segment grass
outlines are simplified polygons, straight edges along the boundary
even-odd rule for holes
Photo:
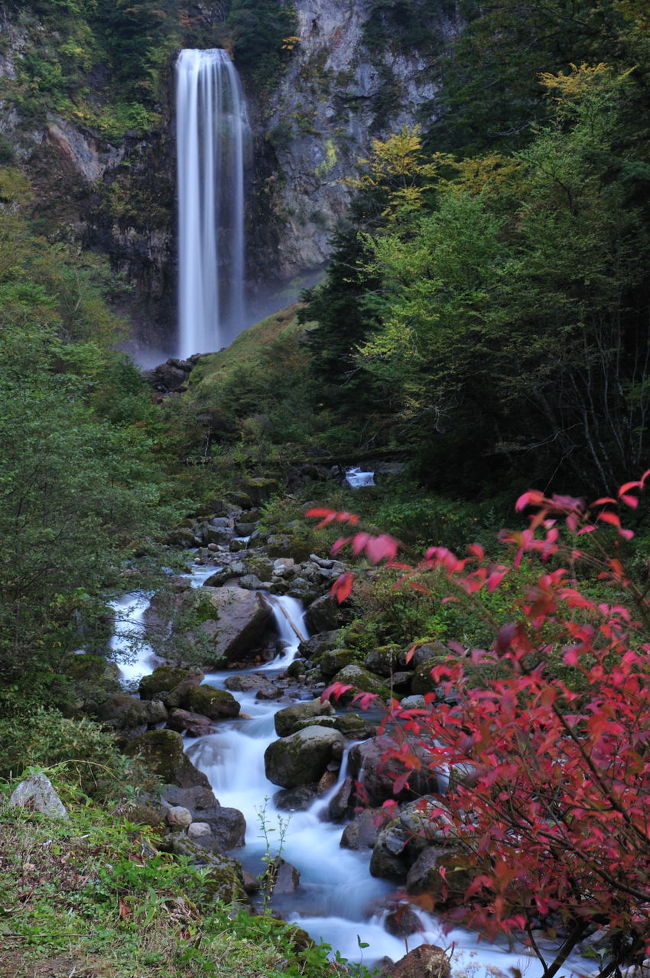
[[[76,794],[72,802],[64,793],[70,814],[70,821],[52,819],[1,805],[0,818],[0,978],[236,978],[317,978],[342,973],[340,965],[329,963],[325,947],[315,947],[300,931],[272,918],[250,915],[245,909],[213,900],[209,867],[199,868],[159,851],[157,830],[130,822]]]

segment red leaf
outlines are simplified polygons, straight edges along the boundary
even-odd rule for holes
[[[330,589],[330,596],[336,599],[339,604],[342,604],[349,596],[353,587],[354,575],[350,572],[346,572],[338,577]]]
[[[394,559],[398,553],[399,545],[396,539],[386,534],[370,538],[365,547],[365,551],[368,558],[374,565],[383,559]]]
[[[637,497],[624,494],[620,496],[620,500],[624,503],[631,508],[637,508],[639,504],[639,501]]]
[[[332,698],[336,700],[350,690],[355,689],[352,685],[339,682],[335,682],[322,691],[320,698],[321,702],[332,699]]]
[[[619,528],[621,524],[620,519],[617,514],[613,513],[609,511],[604,511],[599,513],[597,517],[598,520],[610,524]]]
[[[535,490],[529,490],[520,496],[515,503],[515,511],[520,511],[531,505],[540,505],[545,501],[545,497],[542,492]]]

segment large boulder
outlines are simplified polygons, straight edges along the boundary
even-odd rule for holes
[[[318,782],[333,758],[340,758],[344,745],[344,737],[336,730],[311,726],[273,742],[266,749],[264,757],[266,777],[273,783],[285,788],[290,788]]]
[[[168,725],[171,729],[191,737],[201,737],[215,732],[215,728],[212,724],[211,720],[206,716],[177,708],[172,710],[169,716]]]
[[[317,665],[324,679],[329,680],[345,667],[356,662],[359,655],[355,650],[344,648],[326,650],[314,660]]]
[[[193,765],[183,751],[183,744],[181,736],[172,730],[163,729],[149,731],[131,741],[125,749],[128,754],[141,756],[145,764],[165,782],[177,785],[184,788],[198,786],[210,788],[209,779]]]
[[[213,720],[224,718],[231,718],[237,716],[240,711],[240,705],[230,692],[205,685],[197,686],[191,685],[185,691],[181,700],[180,704],[183,709],[200,714]]]
[[[366,809],[356,814],[352,821],[347,824],[342,834],[340,842],[341,848],[356,850],[372,849],[375,845],[382,829],[391,819],[390,815],[383,809]]]
[[[443,848],[432,846],[423,850],[408,871],[406,879],[406,889],[409,894],[417,895],[425,893],[431,896],[438,902],[447,905],[458,905],[462,903],[473,876],[465,863],[466,857]]]
[[[308,659],[317,657],[327,650],[334,649],[341,645],[341,634],[340,630],[332,630],[312,635],[309,639],[301,643],[300,648],[301,655]]]
[[[358,664],[353,663],[343,667],[333,678],[334,682],[351,685],[358,691],[372,693],[384,699],[390,697],[390,689],[388,684],[381,678],[370,672]]]
[[[438,776],[435,770],[429,767],[425,749],[416,744],[411,749],[416,755],[420,755],[423,763],[421,769],[412,771],[407,784],[399,793],[395,794],[393,787],[398,777],[404,773],[404,765],[390,752],[398,749],[398,744],[387,736],[373,738],[352,747],[349,757],[349,772],[354,781],[359,783],[356,797],[353,801],[366,807],[379,807],[387,800],[407,800],[412,798],[414,794],[420,796],[438,791]]]
[[[328,699],[323,702],[318,698],[313,700],[295,703],[276,712],[274,719],[275,729],[280,737],[285,737],[295,732],[300,721],[322,716],[332,716],[336,712]]]
[[[327,595],[323,595],[311,603],[307,609],[305,615],[305,619],[309,632],[316,633],[324,632],[335,629],[339,621],[339,611],[338,607],[332,599]]]
[[[229,663],[249,658],[263,646],[273,619],[271,608],[257,592],[234,586],[228,586],[219,588],[209,588],[205,587],[201,590],[208,596],[215,612],[215,618],[204,621],[200,626],[200,630],[209,637],[214,647],[214,657],[213,662],[217,667],[224,660]]]
[[[169,693],[182,683],[187,682],[197,686],[203,679],[203,672],[166,665],[157,667],[150,675],[141,678],[138,689],[141,699],[163,698],[159,694]]]
[[[167,721],[167,711],[163,703],[158,698],[144,701],[123,692],[109,697],[95,707],[95,716],[120,732],[137,731],[143,732],[148,728]]]

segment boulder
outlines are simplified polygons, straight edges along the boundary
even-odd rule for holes
[[[201,821],[210,826],[210,835],[201,836],[198,844],[220,852],[224,852],[244,845],[246,829],[246,821],[242,812],[233,808],[217,806],[213,809],[206,810],[201,813]]]
[[[407,902],[401,902],[388,912],[384,921],[384,926],[387,932],[397,937],[405,938],[415,933],[422,932],[424,929],[422,922],[412,907]]]
[[[42,772],[31,775],[18,784],[10,796],[8,803],[9,807],[19,807],[51,817],[56,818],[69,819],[68,812],[58,796],[50,780]]]
[[[160,791],[161,799],[169,805],[187,807],[192,813],[193,819],[201,822],[203,813],[216,807],[220,807],[216,798],[210,787],[198,786],[183,788],[170,784],[165,784]]]
[[[431,846],[423,850],[410,868],[406,878],[406,888],[408,893],[415,895],[426,893],[438,902],[448,905],[460,905],[464,900],[466,891],[474,877],[464,863],[464,857],[447,849]],[[441,874],[441,868],[444,872],[444,880]]]
[[[338,648],[341,644],[341,635],[340,630],[333,630],[313,635],[306,641],[300,643],[300,651],[301,655],[308,659],[316,658],[324,652],[328,650]]]
[[[314,658],[324,679],[329,680],[346,666],[356,663],[358,658],[358,653],[353,650],[345,648],[339,648],[325,651]]]
[[[230,692],[206,685],[196,686],[192,685],[186,689],[181,700],[181,706],[186,710],[203,715],[213,720],[236,717],[240,711],[240,705]]]
[[[215,728],[212,724],[210,718],[204,715],[177,708],[171,711],[168,721],[169,728],[192,737],[198,737],[205,736],[214,732]]]
[[[341,756],[344,745],[344,737],[337,731],[315,726],[311,726],[271,743],[266,750],[264,755],[266,776],[273,783],[285,788],[290,788],[318,782],[332,759]]]
[[[205,837],[209,837],[211,834],[211,829],[209,824],[204,822],[193,822],[188,826],[187,833],[189,838],[196,840]]]
[[[309,632],[316,633],[324,632],[335,629],[338,623],[339,617],[339,611],[338,607],[332,599],[327,595],[323,595],[310,604],[305,613],[305,620]]]
[[[370,651],[366,656],[364,663],[365,668],[381,676],[388,677],[392,675],[397,668],[401,665],[403,666],[403,653],[400,646],[393,644],[379,647]]]
[[[192,839],[183,834],[169,834],[163,841],[164,850],[186,857],[192,865],[198,865],[208,867],[202,874],[202,888],[214,902],[247,904],[247,899],[241,867],[238,861],[219,853],[212,852],[199,844],[202,838]]]
[[[210,788],[208,778],[194,766],[184,753],[182,737],[171,729],[149,731],[130,741],[126,748],[126,752],[131,755],[140,755],[145,764],[165,782],[187,788],[197,786]]]
[[[408,784],[396,796],[393,790],[394,781],[404,772],[403,765],[394,757],[388,757],[389,752],[399,747],[388,735],[374,738],[352,747],[349,756],[349,769],[351,777],[356,781],[361,783],[362,789],[358,793],[358,803],[368,807],[379,807],[387,800],[404,800],[438,791],[438,778],[435,770],[429,768],[426,750],[415,743],[412,748],[415,754],[421,756],[423,763],[422,768],[411,772]]]
[[[376,844],[380,831],[391,819],[390,815],[383,809],[366,809],[357,814],[351,822],[347,824],[341,836],[340,847],[355,850],[372,849]]]
[[[138,691],[142,699],[158,699],[162,693],[169,693],[182,683],[187,682],[193,685],[197,685],[201,683],[204,677],[202,672],[173,666],[159,666],[149,675],[142,678],[139,684]]]
[[[328,700],[322,702],[318,697],[317,699],[295,703],[276,712],[274,719],[275,730],[281,738],[295,732],[300,721],[317,717],[334,715],[334,708]]]
[[[373,736],[377,729],[357,714],[344,714],[340,715],[307,718],[296,722],[293,732],[311,725],[327,727],[338,730],[347,738],[358,740]]]
[[[283,789],[274,794],[273,801],[277,808],[288,812],[304,811],[310,808],[317,796],[317,789],[312,785],[306,785],[295,788],[289,789]]]
[[[365,669],[361,666],[353,663],[346,666],[339,671],[333,678],[334,682],[352,685],[358,691],[373,693],[384,699],[388,698],[391,693],[389,687],[384,680]]]
[[[269,865],[265,875],[271,882],[270,887],[271,891],[275,896],[292,893],[296,891],[300,884],[300,874],[296,867],[277,856]]]
[[[451,972],[448,954],[441,948],[434,945],[420,945],[408,953],[402,958],[382,971],[382,978],[450,978]]]
[[[163,703],[159,700],[143,701],[122,691],[109,697],[95,707],[94,713],[96,717],[120,732],[139,730],[143,732],[149,727],[167,721],[167,711]]]
[[[206,592],[215,611],[215,620],[208,620],[198,627],[207,634],[214,646],[214,661],[217,666],[224,660],[233,662],[251,657],[264,643],[273,620],[272,610],[260,595],[255,592],[234,586],[228,586],[217,588],[205,587],[201,590]]]

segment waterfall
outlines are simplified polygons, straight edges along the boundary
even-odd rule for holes
[[[244,235],[244,172],[249,130],[245,103],[238,75],[229,55],[222,49],[200,50],[181,50],[176,65],[179,249],[179,356],[185,358],[195,353],[215,351],[230,342],[245,325],[244,308],[245,242]]]

